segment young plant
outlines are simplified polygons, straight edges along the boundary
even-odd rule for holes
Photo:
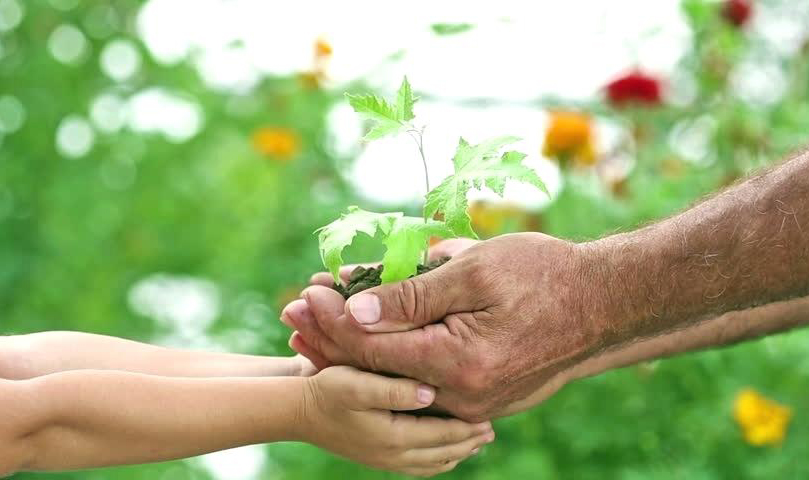
[[[351,244],[358,233],[380,238],[386,249],[382,262],[381,283],[400,281],[416,274],[420,258],[426,264],[426,255],[431,237],[449,238],[463,236],[477,238],[467,211],[467,193],[474,188],[488,187],[502,197],[507,180],[515,180],[532,184],[547,194],[547,189],[534,170],[521,164],[526,154],[515,151],[507,151],[500,156],[501,150],[520,139],[512,136],[497,137],[472,146],[461,137],[453,159],[454,173],[431,191],[423,142],[424,127],[415,126],[413,108],[418,99],[414,94],[405,76],[397,93],[395,104],[372,94],[360,95],[346,94],[347,99],[356,112],[372,122],[371,130],[363,138],[368,141],[402,133],[410,134],[416,144],[424,170],[426,200],[422,217],[408,217],[401,212],[385,213],[374,213],[352,206],[340,218],[318,230],[321,256],[324,264],[334,277],[336,284],[340,284],[339,269],[343,264],[342,251]],[[438,213],[444,220],[433,219]]]

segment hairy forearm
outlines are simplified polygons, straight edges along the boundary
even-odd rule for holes
[[[26,381],[43,406],[45,421],[25,438],[30,454],[23,469],[37,471],[64,470],[161,461],[197,455],[218,450],[250,444],[296,439],[295,421],[303,393],[305,379],[289,377],[263,378],[176,378],[144,375],[126,372],[82,370],[55,374]]]
[[[107,336],[75,332],[44,332],[32,334],[0,338],[0,378],[23,379],[64,371],[81,369],[118,370],[157,375],[188,377],[265,376],[295,375],[300,367],[293,358],[268,357],[222,353],[193,351],[165,348]]]
[[[635,232],[608,237],[593,243],[592,248],[601,255],[599,267],[603,280],[611,285],[606,300],[610,307],[603,333],[615,343],[662,332],[725,313],[809,294],[809,155],[802,154],[777,168],[731,188],[679,215]]]
[[[809,321],[809,296],[797,299],[776,302],[763,306],[736,312],[729,312],[715,318],[707,320],[667,333],[626,343],[587,359],[552,378],[529,396],[508,406],[500,415],[509,415],[526,410],[542,402],[572,380],[596,375],[606,371],[636,364],[642,362],[674,356],[693,351],[725,346],[807,325]]]
[[[669,357],[688,352],[730,345],[744,341],[782,332],[809,324],[809,297],[776,302],[742,311],[729,312],[715,318],[707,320],[664,334],[642,339],[615,349],[604,352],[598,356],[587,360],[576,367],[575,377],[589,376],[611,369],[623,367],[645,361]]]

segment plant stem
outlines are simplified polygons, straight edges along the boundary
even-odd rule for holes
[[[421,158],[424,171],[425,185],[425,197],[430,191],[430,186],[428,169],[423,147],[423,126],[421,130],[413,129],[409,130],[409,132],[416,143]],[[424,252],[423,261],[424,266],[428,263],[428,256],[429,244],[428,247]],[[425,225],[429,220],[422,210],[422,215],[424,220]]]

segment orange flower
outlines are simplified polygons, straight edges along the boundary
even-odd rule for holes
[[[763,396],[752,389],[745,389],[737,395],[734,406],[734,417],[742,429],[745,441],[754,446],[778,445],[783,442],[792,413],[790,408],[779,404]]]
[[[333,51],[332,45],[320,37],[315,43],[314,48],[314,54],[313,69],[311,70],[299,73],[298,80],[303,87],[309,89],[320,89],[327,79],[327,74],[328,64]]]
[[[252,142],[253,146],[258,152],[285,160],[292,158],[300,149],[300,141],[298,135],[293,131],[287,128],[269,127],[264,127],[255,131],[252,137]]]
[[[582,113],[563,111],[551,112],[550,122],[545,134],[544,144],[542,152],[545,156],[554,158],[564,165],[569,159],[579,166],[590,166],[596,163],[595,136],[590,116]]]
[[[326,57],[331,56],[333,52],[333,48],[328,42],[321,38],[316,41],[315,46],[315,57],[317,58],[322,57]]]

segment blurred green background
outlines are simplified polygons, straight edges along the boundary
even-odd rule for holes
[[[362,76],[343,82],[329,81],[330,44],[313,36],[305,56],[311,66],[282,74],[261,74],[245,87],[224,90],[204,79],[192,55],[173,62],[159,61],[141,38],[137,20],[145,1],[0,0],[0,331],[7,334],[59,329],[102,333],[169,345],[288,356],[287,331],[278,321],[279,311],[321,266],[313,231],[337,216],[348,205],[387,209],[358,194],[344,173],[362,149],[337,149],[327,120],[346,90],[369,89]],[[546,130],[535,126],[536,143],[562,142],[545,152],[561,167],[553,201],[539,209],[516,203],[477,202],[472,208],[475,225],[484,237],[526,228],[581,241],[663,217],[804,145],[809,137],[809,57],[807,1],[759,0],[749,12],[735,2],[687,0],[680,6],[687,32],[686,48],[666,78],[648,77],[662,92],[658,98],[634,84],[615,87],[639,101],[623,103],[619,91],[594,89],[590,98],[571,99],[543,93],[520,107],[552,113]],[[445,477],[471,479],[519,478],[638,479],[804,478],[809,475],[809,423],[803,409],[809,399],[808,334],[800,331],[724,350],[699,353],[613,372],[575,383],[530,412],[496,422],[498,441]],[[395,478],[348,463],[304,444],[276,444],[164,464],[49,475],[19,474],[15,478],[138,479],[279,478]],[[735,395],[748,386],[794,410],[785,440],[781,446],[755,447],[746,444],[731,414]],[[477,25],[426,30],[426,44],[473,33]],[[594,145],[592,156],[580,150],[602,126],[614,132],[612,146]],[[759,32],[795,25],[793,36],[775,42]],[[552,128],[559,111],[576,111],[578,120]],[[514,62],[543,62],[522,56],[524,45],[513,45]],[[359,246],[353,259],[376,257],[379,251]],[[631,6],[612,1],[610,8],[632,18]],[[744,89],[744,80],[758,75],[761,85]],[[540,15],[553,18],[554,8],[550,1]],[[470,106],[484,111],[491,101],[475,101]],[[193,24],[194,3],[182,2]],[[768,16],[770,23],[758,29],[758,16]],[[415,212],[417,204],[398,205]]]

